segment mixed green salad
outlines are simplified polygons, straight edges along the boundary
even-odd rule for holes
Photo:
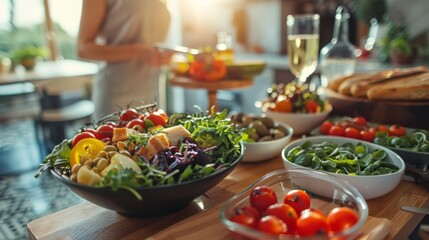
[[[124,189],[131,191],[137,198],[142,199],[136,189],[142,187],[147,187],[176,184],[204,177],[231,166],[242,154],[241,143],[243,135],[237,127],[231,123],[226,110],[219,112],[212,110],[208,112],[174,114],[169,117],[164,114],[162,119],[155,113],[160,109],[148,108],[132,109],[128,108],[120,113],[96,123],[95,128],[87,127],[80,130],[73,139],[67,139],[57,145],[45,159],[36,175],[36,177],[46,170],[51,169],[79,184],[93,186],[97,188],[110,187],[113,191]],[[130,121],[139,122],[135,119],[143,119],[143,124],[130,126]],[[107,128],[108,124],[112,128]],[[95,133],[91,135],[93,129]]]

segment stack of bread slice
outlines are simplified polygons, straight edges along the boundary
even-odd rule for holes
[[[425,101],[429,100],[429,69],[423,66],[417,66],[419,67],[403,68],[397,68],[374,73],[356,74],[336,79],[329,83],[328,88],[341,94],[361,98],[367,98],[371,100],[387,100],[410,101]]]

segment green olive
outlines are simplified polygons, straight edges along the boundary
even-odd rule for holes
[[[260,136],[265,136],[269,134],[269,130],[268,129],[261,121],[257,120],[249,124],[249,127],[255,129],[257,134]]]
[[[278,139],[283,137],[286,135],[283,132],[277,129],[270,129],[270,135],[271,135],[273,139]]]
[[[245,127],[249,126],[252,122],[253,121],[253,117],[245,115],[245,117],[244,115],[241,119],[242,123],[242,125]]]
[[[264,123],[264,125],[268,128],[273,128],[274,126],[274,121],[269,117],[263,116],[259,118],[260,121]]]

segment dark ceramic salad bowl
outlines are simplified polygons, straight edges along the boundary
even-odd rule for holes
[[[143,218],[164,216],[180,210],[184,208],[197,198],[215,186],[234,170],[236,166],[240,163],[243,158],[245,149],[243,143],[240,143],[240,154],[238,158],[227,167],[219,170],[205,177],[171,185],[166,185],[147,187],[143,187],[135,189],[141,196],[143,200],[140,200],[129,191],[122,189],[115,191],[108,187],[102,188],[98,188],[84,185],[71,181],[66,177],[61,176],[61,174],[55,170],[51,169],[53,176],[68,187],[75,193],[86,200],[101,207],[115,211],[125,216],[130,217]]]

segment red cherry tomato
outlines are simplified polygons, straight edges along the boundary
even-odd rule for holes
[[[308,211],[316,212],[317,213],[321,215],[326,217],[324,213],[320,210],[315,208],[308,208],[310,209],[306,209],[301,212],[301,215]]]
[[[96,136],[96,132],[97,133],[95,129],[91,128],[86,128],[88,129],[84,129],[84,132],[88,132],[94,134],[94,136]]]
[[[275,216],[279,218],[285,222],[287,226],[287,233],[292,234],[294,234],[296,229],[296,223],[298,216],[296,212],[290,205],[283,203],[278,203],[276,204],[271,205],[266,209],[265,214],[267,215],[271,215]]]
[[[311,235],[323,236],[327,235],[328,231],[328,227],[327,218],[323,215],[322,215],[315,211],[304,211],[299,217],[297,220],[297,224],[296,226],[297,232],[299,236],[313,236]]]
[[[344,131],[344,136],[351,138],[358,139],[360,139],[360,132],[357,128],[351,127],[347,127]]]
[[[167,119],[162,115],[159,112],[155,111],[155,112],[148,113],[150,114],[145,118],[148,119],[156,126],[166,126],[167,122]]]
[[[334,126],[333,122],[332,122],[328,120],[327,120],[323,122],[320,127],[320,132],[323,134],[327,135],[329,134],[329,130],[330,130],[332,126]]]
[[[72,147],[73,147],[81,140],[87,138],[96,138],[94,134],[90,132],[80,132],[78,133],[74,136],[74,137],[72,141]]]
[[[263,232],[269,233],[272,234],[283,234],[287,233],[287,225],[279,218],[275,216],[269,215],[260,219],[257,224],[257,229]]]
[[[363,117],[356,117],[352,119],[352,121],[354,124],[361,125],[367,125],[367,120]]]
[[[317,102],[313,100],[307,100],[305,104],[305,108],[308,113],[316,113],[318,110],[318,106],[319,106]]]
[[[129,109],[124,109],[120,114],[120,120],[125,121],[129,121],[133,119],[138,118],[140,114],[138,113],[136,109],[132,108],[127,108]]]
[[[106,124],[100,126],[96,129],[97,135],[96,133],[96,138],[100,140],[105,139],[105,138],[112,139],[113,135],[113,133],[114,127],[110,125]]]
[[[376,127],[370,127],[369,129],[369,133],[370,132],[375,135],[376,135],[376,134],[378,130],[378,128]]]
[[[372,142],[374,141],[375,135],[375,134],[370,131],[364,131],[366,130],[362,131],[361,130],[360,135],[361,139],[365,141]]]
[[[391,136],[405,136],[406,134],[406,129],[404,127],[396,125],[392,125],[391,127],[390,125],[388,132],[390,137]]]
[[[248,227],[252,228],[256,228],[257,224],[257,221],[255,217],[243,213],[239,213],[234,215],[230,218],[230,221],[241,224]]]
[[[250,198],[250,205],[254,207],[260,211],[264,211],[271,205],[277,203],[277,197],[275,192],[271,187],[267,186],[259,186],[255,188],[251,191]]]
[[[377,127],[378,131],[376,132],[380,132],[383,131],[387,133],[389,133],[389,128],[385,125],[380,125]]]
[[[109,125],[115,128],[119,126],[118,125],[116,122],[112,121],[109,121],[103,124],[108,125]]]
[[[255,219],[260,220],[258,219],[262,218],[262,214],[259,210],[254,207],[250,206],[245,206],[238,210],[238,213],[241,213],[249,215],[255,217]]]
[[[331,127],[329,131],[329,135],[338,136],[344,136],[344,132],[345,130],[343,126],[337,125],[335,125]]]
[[[284,97],[278,97],[276,101],[273,109],[274,111],[283,112],[293,112],[293,103],[291,100],[291,99]]]
[[[143,132],[145,129],[145,125],[143,120],[139,118],[135,118],[137,119],[133,119],[128,122],[126,126],[128,128],[130,128],[140,132]]]
[[[298,215],[300,215],[303,210],[310,208],[311,201],[309,196],[304,190],[294,189],[296,190],[291,190],[285,194],[283,202],[289,205],[295,210]]]
[[[162,116],[168,121],[168,116],[166,112],[162,109],[159,109],[155,112],[157,112]]]
[[[353,226],[358,222],[359,218],[357,212],[350,208],[346,207],[336,207],[330,211],[327,217],[328,227],[329,227],[329,231],[334,233],[338,233],[349,228]]]

